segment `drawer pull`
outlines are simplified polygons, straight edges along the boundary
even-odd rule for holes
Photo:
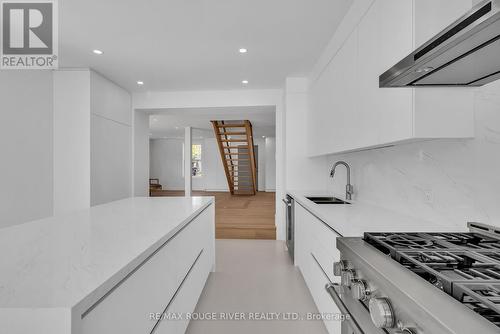
[[[332,282],[331,281],[329,277],[317,259],[315,255],[311,252],[310,255],[311,255],[313,259],[316,263],[321,271],[324,275],[328,282]]]

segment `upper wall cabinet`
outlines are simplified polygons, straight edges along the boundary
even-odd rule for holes
[[[409,54],[417,47],[471,8],[472,4],[471,0],[377,0],[368,2],[367,9],[360,14],[358,20],[345,19],[338,31],[351,31],[336,50],[329,49],[331,56],[324,68],[310,81],[308,120],[309,155],[314,156],[353,151],[411,141],[442,138],[466,138],[474,136],[473,107],[473,91],[469,88],[379,88],[379,75]],[[345,27],[350,24],[350,30]]]

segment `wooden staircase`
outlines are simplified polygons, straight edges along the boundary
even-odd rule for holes
[[[220,154],[224,168],[229,188],[232,195],[255,195],[257,190],[256,167],[252,126],[249,120],[237,121],[222,121],[211,121],[214,129],[215,136],[217,140]]]

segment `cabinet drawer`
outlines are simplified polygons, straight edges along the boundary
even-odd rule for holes
[[[314,254],[316,258],[332,282],[338,282],[338,277],[333,276],[333,263],[340,260],[340,253],[336,247],[336,238],[340,236],[324,223],[307,211],[307,226],[310,249]]]
[[[115,333],[125,334],[150,333],[156,322],[150,318],[150,313],[161,313],[172,298],[177,290],[193,262],[208,241],[211,226],[207,209],[187,225],[176,235],[168,241],[100,301],[82,316],[82,334],[111,334]]]
[[[329,278],[332,282],[336,282],[339,279],[333,275],[333,263],[340,260],[340,253],[336,246],[336,240],[339,235],[321,221],[316,218],[313,225],[314,232],[312,233],[313,241],[313,250],[316,257],[325,271]]]
[[[310,263],[309,274],[310,276],[308,285],[319,312],[324,316],[324,324],[330,334],[341,334],[341,321],[336,319],[336,315],[340,314],[340,311],[329,295],[325,288],[326,284],[330,283],[323,268],[320,265],[314,253],[310,253]]]
[[[191,269],[188,273],[171,302],[166,308],[164,317],[159,322],[151,334],[181,334],[185,332],[189,324],[188,314],[193,312],[204,287],[211,268],[210,255],[203,250],[193,264]],[[176,319],[177,315],[181,315],[182,319]]]

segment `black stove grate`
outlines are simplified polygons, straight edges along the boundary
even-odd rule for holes
[[[456,246],[476,250],[482,250],[486,249],[495,250],[500,250],[500,244],[498,239],[496,239],[474,233],[428,233],[431,237]]]
[[[393,259],[424,279],[437,288],[444,291],[481,316],[500,327],[500,240],[490,237],[475,233],[365,233],[364,240],[383,252],[390,255]]]
[[[500,327],[500,282],[493,284],[474,282],[476,283],[469,283],[457,284],[454,293],[454,297],[470,308],[472,310],[493,322]]]

